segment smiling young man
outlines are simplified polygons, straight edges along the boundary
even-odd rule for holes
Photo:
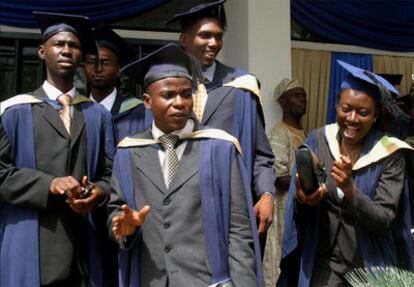
[[[193,7],[187,11],[173,16],[167,22],[179,21],[182,27],[180,38],[180,44],[184,51],[196,57],[202,65],[204,79],[200,81],[205,85],[207,93],[203,92],[203,87],[195,93],[194,105],[193,109],[198,120],[203,125],[221,129],[235,136],[241,144],[255,200],[255,213],[259,221],[259,233],[264,234],[272,222],[273,214],[273,196],[275,192],[275,173],[273,169],[274,157],[264,130],[264,120],[262,108],[260,102],[260,94],[258,80],[246,71],[224,65],[216,59],[223,46],[223,38],[226,26],[225,10],[223,6],[224,0],[220,0]]]
[[[0,143],[0,209],[2,213],[0,219],[0,286],[103,286],[102,271],[100,264],[100,251],[86,218],[105,201],[109,193],[109,184],[114,146],[111,116],[104,108],[77,94],[73,82],[75,71],[85,52],[91,52],[95,47],[88,18],[82,16],[39,12],[35,13],[42,31],[42,41],[38,49],[38,55],[46,64],[46,79],[40,88],[28,94],[19,95],[1,103]],[[90,194],[86,195],[84,190],[90,190]]]
[[[242,185],[246,180],[237,139],[221,130],[203,129],[191,118],[193,101],[192,94],[192,71],[190,57],[174,44],[168,44],[144,58],[125,67],[123,72],[138,79],[144,85],[144,105],[152,111],[154,120],[150,129],[120,142],[115,159],[112,180],[112,193],[108,208],[112,219],[108,223],[113,232],[112,236],[119,241],[121,247],[130,249],[121,253],[120,268],[120,286],[211,286],[261,286],[260,256],[257,233],[252,207],[251,191]]]

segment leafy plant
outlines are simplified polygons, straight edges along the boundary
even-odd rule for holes
[[[357,268],[350,272],[345,275],[345,279],[354,287],[390,287],[388,286],[397,287],[410,287],[414,286],[414,273],[406,270],[389,266],[391,267],[381,267],[361,268]]]

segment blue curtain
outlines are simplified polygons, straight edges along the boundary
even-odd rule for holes
[[[331,71],[329,87],[328,107],[327,112],[327,123],[332,123],[336,121],[336,114],[335,107],[340,86],[347,73],[345,69],[340,66],[335,60],[341,60],[353,65],[361,68],[367,70],[372,71],[373,69],[372,55],[366,54],[341,53],[337,52],[333,52],[331,56]]]
[[[414,0],[369,0],[291,0],[291,14],[294,19],[310,31],[335,43],[341,43],[392,51],[410,52],[414,52]]]
[[[5,25],[28,28],[32,28],[37,27],[37,23],[32,14],[33,11],[41,11],[61,13],[84,15],[89,17],[94,24],[99,23],[108,22],[139,14],[154,8],[164,3],[169,0],[80,0],[42,0],[38,1],[16,0],[0,0],[0,24]]]

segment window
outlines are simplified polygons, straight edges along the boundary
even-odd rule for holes
[[[43,63],[37,56],[37,48],[39,43],[39,39],[24,39],[2,38],[0,49],[0,83],[0,102],[18,94],[25,93],[33,91],[42,85],[46,75],[45,69]],[[143,42],[136,39],[128,41],[136,48],[137,54],[137,59],[149,54],[167,42],[160,41]],[[128,79],[122,76],[119,89],[126,95],[132,95],[140,97],[141,93],[140,87],[134,79]],[[84,95],[89,94],[87,85],[82,66],[80,66],[75,76],[74,83],[80,93]]]
[[[42,75],[42,64],[37,55],[37,40],[23,40],[3,38],[0,47],[0,82],[2,83],[0,86],[0,100],[2,101],[12,96],[33,90],[41,83]]]

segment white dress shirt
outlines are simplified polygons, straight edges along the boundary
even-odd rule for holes
[[[204,70],[202,72],[203,76],[211,82],[213,81],[215,71],[216,67],[216,62],[214,61],[212,65],[208,67]]]
[[[167,159],[165,155],[165,151],[163,149],[159,149],[158,154],[161,166],[165,184],[168,188],[168,166]],[[171,134],[177,135],[180,139],[189,136],[193,132],[194,126],[194,121],[191,119],[189,119],[183,129],[173,131]],[[179,162],[180,161],[184,152],[185,148],[187,144],[187,140],[178,145],[175,149]],[[156,127],[155,123],[153,121],[152,126],[152,135],[154,139],[158,139],[161,136],[166,134]]]
[[[99,103],[100,104],[104,106],[110,113],[114,104],[116,97],[117,93],[117,89],[115,87],[114,90],[106,97],[101,101]],[[94,99],[93,95],[91,93],[90,97],[92,101],[98,103],[98,102]]]
[[[72,102],[76,94],[76,89],[74,85],[72,88],[72,89],[66,92],[63,92],[58,89],[52,85],[46,80],[45,80],[42,86],[43,89],[48,97],[52,100],[57,100],[58,97],[64,94],[68,95],[72,98]],[[70,106],[70,112],[72,116],[73,114],[73,106]]]
[[[69,95],[72,99],[73,100],[75,96],[76,92],[76,89],[74,85],[71,90],[67,92],[63,92],[58,89],[45,80],[42,86],[43,89],[48,97],[53,100],[57,100],[57,98],[61,95],[65,94]]]

